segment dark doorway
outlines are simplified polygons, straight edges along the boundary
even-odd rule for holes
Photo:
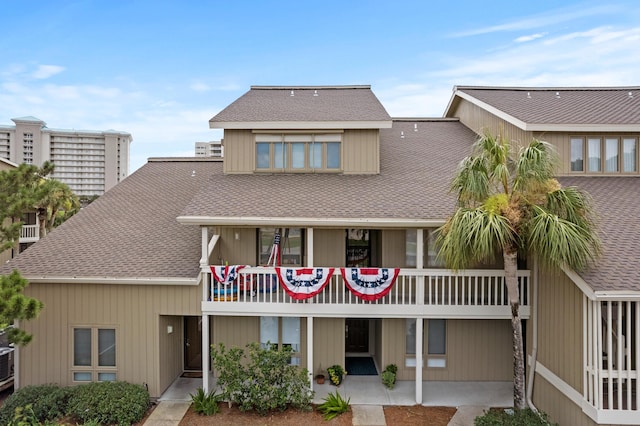
[[[369,353],[369,319],[351,319],[347,318],[345,321],[345,352],[350,353]]]
[[[184,316],[184,370],[202,370],[202,317],[196,316]]]

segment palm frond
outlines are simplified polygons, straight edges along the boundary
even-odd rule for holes
[[[466,157],[459,165],[458,170],[451,184],[451,190],[458,194],[458,201],[463,205],[473,205],[474,202],[480,202],[489,195],[489,183],[488,172],[485,160],[480,157]]]
[[[528,231],[528,243],[531,250],[539,255],[542,260],[552,265],[559,266],[566,265],[576,270],[584,269],[589,263],[595,260],[600,253],[600,241],[593,227],[583,221],[577,222],[572,222],[538,206],[533,206],[534,213],[530,221]]]
[[[552,145],[546,142],[534,139],[531,143],[520,151],[516,163],[514,181],[514,191],[526,192],[529,188],[531,184],[538,185],[554,177],[557,161],[557,155]]]

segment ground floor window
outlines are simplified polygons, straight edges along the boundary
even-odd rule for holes
[[[424,357],[425,349],[425,340],[427,344],[426,366],[430,368],[446,368],[446,319],[428,319],[426,326],[426,340],[423,335],[422,353]],[[405,361],[405,367],[416,367],[416,319],[406,318]]]
[[[293,352],[290,362],[293,365],[300,365],[300,361],[301,357],[300,352],[300,317],[260,317],[260,343],[263,348],[271,347],[272,348],[279,348],[288,347],[292,348]]]
[[[113,381],[117,380],[116,350],[116,332],[115,328],[97,327],[73,327],[73,351],[72,374],[73,381],[78,382],[105,381]]]

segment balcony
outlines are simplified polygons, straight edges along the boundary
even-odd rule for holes
[[[21,229],[19,243],[29,243],[36,242],[40,239],[39,232],[39,224],[33,224],[31,225],[23,225]]]
[[[204,283],[202,309],[203,314],[245,316],[292,315],[296,316],[404,318],[408,317],[509,319],[511,316],[503,270],[466,270],[456,272],[444,269],[401,269],[397,280],[387,295],[375,301],[364,301],[350,292],[343,280],[338,267],[322,291],[309,299],[299,300],[292,299],[279,284],[273,267],[246,267],[241,270],[236,285],[225,286],[215,281],[208,267],[203,269]],[[520,313],[523,319],[528,319],[530,315],[529,299],[530,271],[518,271],[520,294]]]

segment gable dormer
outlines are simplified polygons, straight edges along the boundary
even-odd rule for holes
[[[225,149],[224,170],[225,174],[298,173],[376,174],[380,172],[379,129],[392,127],[392,120],[369,86],[252,86],[250,90],[210,120],[210,128],[224,128],[224,145]]]

